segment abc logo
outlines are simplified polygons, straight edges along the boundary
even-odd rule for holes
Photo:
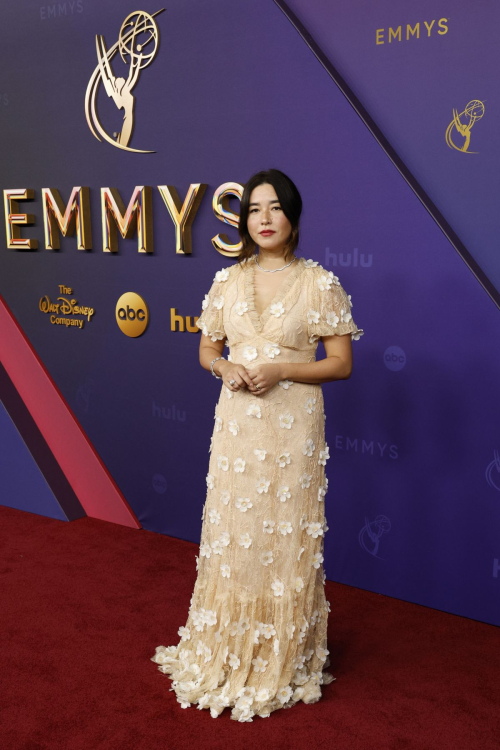
[[[405,366],[406,362],[406,356],[404,350],[397,346],[390,346],[385,350],[384,355],[384,363],[389,370],[396,371],[401,370]]]
[[[146,329],[149,321],[149,311],[146,303],[142,297],[133,292],[129,292],[122,295],[119,299],[116,306],[116,320],[121,331],[126,335],[130,337],[138,337],[142,335]]]

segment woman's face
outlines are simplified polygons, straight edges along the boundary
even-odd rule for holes
[[[263,250],[278,254],[282,251],[290,236],[292,228],[290,223],[283,211],[274,187],[266,183],[258,186],[251,191],[247,224],[248,231],[253,241]]]

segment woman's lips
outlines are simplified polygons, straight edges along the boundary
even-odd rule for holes
[[[264,236],[269,236],[275,233],[274,231],[267,230],[260,233],[260,234]]]

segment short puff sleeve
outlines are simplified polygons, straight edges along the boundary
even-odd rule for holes
[[[223,340],[226,336],[223,320],[223,315],[225,299],[225,283],[229,277],[229,269],[223,269],[216,273],[211,287],[209,291],[206,295],[202,303],[202,312],[196,321],[196,325],[205,335],[210,337],[212,341]]]
[[[338,278],[330,271],[326,271],[321,265],[309,269],[311,276],[309,290],[309,307],[307,314],[309,341],[311,343],[324,336],[351,334],[351,340],[359,340],[365,331],[358,328],[352,317],[351,309],[353,305],[351,301],[351,295],[347,295]]]

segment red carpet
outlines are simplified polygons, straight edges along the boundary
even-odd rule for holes
[[[178,643],[177,628],[185,623],[194,580],[196,545],[169,537],[88,518],[66,523],[0,506],[0,682],[2,686],[0,712],[0,749],[5,750],[94,750],[98,748],[141,750],[196,748],[301,748],[314,747],[356,750],[409,749],[497,750],[500,746],[500,633],[499,628],[328,581],[325,592],[331,604],[329,648],[335,682],[323,688],[323,700],[313,705],[301,704],[247,724],[230,720],[228,710],[214,720],[206,710],[180,709],[167,677],[150,660],[156,645]]]

